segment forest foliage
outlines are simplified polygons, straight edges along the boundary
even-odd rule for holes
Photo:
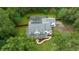
[[[40,51],[45,50],[43,51],[47,50],[45,51],[49,50],[47,51],[51,50],[49,51],[58,50],[56,51],[60,50],[62,51],[65,50],[79,50],[79,32],[78,34],[79,30],[79,8],[71,7],[70,8],[64,7],[66,8],[62,7],[48,7],[50,8],[44,7],[45,8],[40,7],[34,8],[36,7],[31,8],[33,7],[28,7],[24,8],[26,7],[21,8],[19,7],[15,8],[7,7],[5,8],[0,8],[0,43],[1,41],[0,46],[0,50],[3,51],[21,51],[21,50],[25,51],[29,51],[36,50],[34,51],[42,50]],[[23,23],[25,24],[25,21],[28,21],[29,15],[31,16],[32,15],[38,15],[36,14],[50,16],[54,17],[59,21],[64,22],[62,23],[67,24],[73,27],[74,31],[72,32],[64,32],[62,33],[57,30],[54,30],[54,36],[53,34],[51,40],[40,45],[37,45],[34,38],[29,38],[26,34],[25,29],[26,31],[26,27],[24,28],[20,28],[20,29],[17,27],[15,26],[18,26],[21,22],[23,25]],[[27,18],[24,18],[25,17]],[[26,22],[27,23],[29,22]]]

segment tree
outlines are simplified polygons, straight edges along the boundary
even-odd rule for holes
[[[70,42],[69,46],[70,44],[70,48],[68,48],[68,51],[78,51],[79,49],[79,33],[75,31],[76,32],[73,32],[71,33]]]
[[[79,31],[79,18],[77,18],[74,23],[73,25],[76,30]]]
[[[19,10],[21,9],[17,8],[7,8],[7,10],[6,10],[9,15],[10,20],[14,22],[16,26],[17,25],[20,23],[22,17],[21,16]]]
[[[10,37],[11,38],[7,39],[6,44],[0,49],[3,51],[22,51],[26,50],[24,51],[31,50],[35,50],[36,47],[34,46],[36,46],[35,43],[34,39],[32,38],[28,38],[27,36],[23,35],[18,35],[20,36]]]
[[[52,38],[53,41],[51,42],[57,46],[55,47],[58,52],[59,51],[63,51],[70,50],[71,46],[71,33],[67,32],[63,32],[63,34],[60,32],[56,30],[54,33],[53,37]],[[56,47],[57,47],[58,48],[56,48]]]
[[[62,21],[63,19],[67,14],[67,10],[68,12],[67,8],[61,8],[58,13],[57,15],[58,19],[59,17]]]
[[[6,11],[0,8],[0,39],[5,39],[9,37],[10,36],[14,36],[16,31],[15,28],[15,27],[14,23],[10,20]]]

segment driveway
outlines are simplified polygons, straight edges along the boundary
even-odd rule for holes
[[[72,26],[70,25],[64,25],[61,21],[57,21],[56,24],[57,25],[56,28],[61,32],[73,32],[74,30]]]

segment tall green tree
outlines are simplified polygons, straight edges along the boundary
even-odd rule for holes
[[[79,18],[77,18],[74,23],[73,25],[76,30],[79,31]]]
[[[1,8],[0,9],[0,39],[4,39],[10,36],[14,36],[16,31],[15,32],[15,27],[14,23],[10,20],[8,15],[6,11]]]
[[[6,10],[9,16],[10,20],[11,20],[16,24],[14,25],[18,25],[21,21],[21,17],[22,18],[19,11],[21,9],[17,8],[7,8],[7,10]]]
[[[28,37],[24,35],[20,35],[15,37],[9,37],[11,38],[7,39],[6,44],[0,49],[3,51],[23,51],[26,50],[24,51],[31,50],[35,50],[36,47],[34,46],[36,46],[35,43],[34,39],[32,38],[28,38]]]

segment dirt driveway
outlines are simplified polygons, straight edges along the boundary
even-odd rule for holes
[[[72,32],[73,30],[73,28],[72,27],[68,25],[64,25],[61,21],[57,21],[56,24],[57,24],[56,28],[61,32]]]

